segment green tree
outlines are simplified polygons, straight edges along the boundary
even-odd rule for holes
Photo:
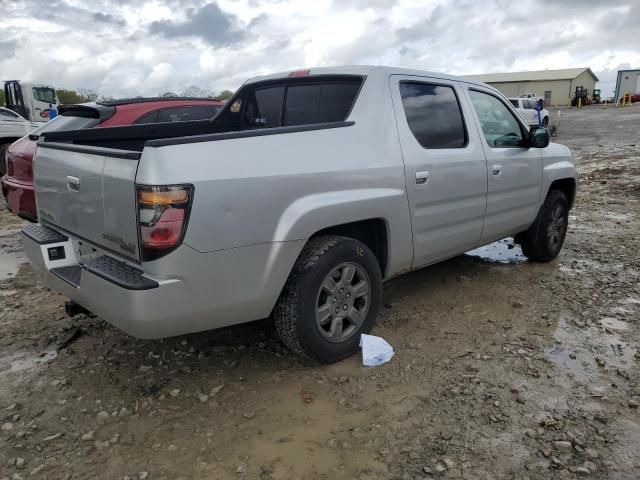
[[[4,90],[0,90],[0,106],[5,106],[5,95]]]
[[[178,97],[179,95],[173,92],[169,91],[162,93],[158,96],[163,97]]]
[[[81,88],[79,89],[78,90],[78,95],[82,98],[83,98],[85,102],[94,102],[99,98],[98,93],[93,90],[85,88]]]
[[[56,94],[61,104],[68,104],[81,103],[80,98],[76,91],[73,90],[63,89],[56,90]]]
[[[56,93],[61,104],[74,104],[92,102],[96,101],[98,99],[98,95],[95,91],[88,89],[80,89],[76,92],[75,90],[63,89],[58,89]]]
[[[209,96],[209,92],[203,88],[199,87],[195,85],[191,85],[182,92],[180,96],[184,97],[188,97],[205,98]]]
[[[212,98],[216,100],[227,100],[232,97],[234,93],[229,90],[223,90],[218,94],[213,96]]]

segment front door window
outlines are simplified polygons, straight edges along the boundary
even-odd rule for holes
[[[524,142],[524,137],[520,123],[503,102],[496,97],[492,95],[474,90],[469,91],[472,103],[478,115],[484,136],[488,145],[493,148],[516,147],[522,147]]]

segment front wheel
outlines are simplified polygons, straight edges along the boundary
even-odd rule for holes
[[[332,363],[357,353],[361,334],[370,332],[376,319],[381,299],[382,289],[381,271],[376,257],[366,245],[354,239],[340,236],[325,236],[312,239],[304,248],[291,273],[273,313],[276,329],[283,343],[293,351],[322,363]]]
[[[568,226],[569,203],[565,194],[558,190],[552,190],[548,195],[543,204],[534,223],[527,231],[520,234],[516,237],[522,248],[523,254],[533,261],[546,262],[553,260],[561,250],[565,239]]]
[[[542,126],[546,128],[547,128],[549,123],[549,119],[548,117],[544,117],[542,121]]]

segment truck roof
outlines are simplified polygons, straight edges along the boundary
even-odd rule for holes
[[[425,76],[449,80],[453,80],[486,87],[489,86],[481,82],[457,76],[415,69],[411,69],[396,67],[369,65],[349,65],[347,66],[323,67],[304,68],[255,77],[248,80],[246,84],[268,80],[286,78],[293,76],[334,75],[357,75],[366,76],[374,74],[387,75]]]

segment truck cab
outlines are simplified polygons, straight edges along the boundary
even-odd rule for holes
[[[39,139],[34,168],[38,221],[23,230],[24,249],[31,263],[52,289],[132,335],[142,338],[159,338],[206,330],[271,317],[282,342],[295,352],[326,364],[356,353],[361,334],[372,330],[382,299],[382,282],[512,235],[530,261],[549,262],[561,252],[576,190],[576,170],[567,147],[551,143],[546,127],[530,127],[501,93],[488,85],[438,73],[386,67],[348,66],[302,70],[257,77],[246,82],[212,120],[43,133]]]
[[[14,111],[26,119],[36,122],[45,122],[53,118],[51,111],[57,112],[59,102],[55,90],[52,86],[47,85],[23,82],[16,80],[10,80],[4,82],[6,108]]]

